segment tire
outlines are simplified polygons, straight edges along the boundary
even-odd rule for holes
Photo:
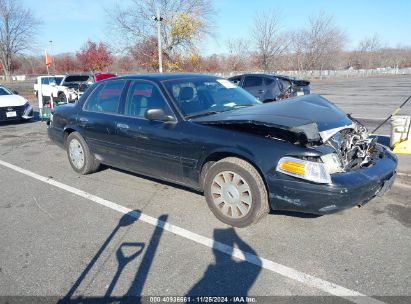
[[[97,171],[100,164],[93,154],[91,153],[87,144],[81,135],[77,132],[71,132],[67,138],[66,144],[67,150],[67,154],[70,164],[75,172],[84,175],[92,173]]]
[[[66,102],[67,104],[68,100],[64,92],[60,92],[58,95],[57,100],[59,102]]]
[[[269,212],[269,208],[267,191],[264,182],[259,173],[252,165],[244,160],[233,157],[227,157],[213,164],[205,174],[204,187],[204,192],[207,203],[214,215],[221,221],[231,226],[238,227],[245,227],[254,224]]]

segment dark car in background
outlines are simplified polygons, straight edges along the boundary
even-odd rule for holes
[[[267,102],[276,101],[296,96],[307,95],[311,93],[310,82],[306,80],[300,80],[291,76],[263,74],[244,74],[228,78],[230,81],[246,90],[261,101],[265,103]]]
[[[209,207],[217,218],[232,226],[243,227],[254,223],[271,209],[278,210],[290,210],[320,214],[332,213],[347,208],[364,204],[377,195],[382,195],[390,189],[395,177],[397,158],[386,148],[367,136],[366,129],[324,98],[315,94],[299,97],[290,98],[282,102],[263,104],[250,94],[227,80],[213,76],[197,74],[146,74],[112,78],[93,84],[76,104],[68,104],[55,108],[48,124],[49,137],[66,149],[69,161],[73,169],[81,175],[97,171],[101,163],[178,184],[204,192]]]

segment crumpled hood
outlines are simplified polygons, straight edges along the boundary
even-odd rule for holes
[[[0,107],[4,107],[23,106],[25,103],[26,105],[27,100],[23,97],[18,95],[1,95],[0,98]]]
[[[275,127],[298,133],[304,133],[309,141],[320,140],[319,132],[353,124],[346,114],[322,96],[314,94],[299,97],[291,98],[278,102],[274,102],[220,113],[212,115],[195,118],[191,121],[207,124],[231,124],[244,123],[261,124],[272,127]]]

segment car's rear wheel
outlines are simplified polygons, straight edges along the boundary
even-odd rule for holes
[[[100,164],[93,154],[91,153],[87,144],[81,135],[77,132],[71,132],[67,138],[66,144],[69,161],[74,171],[83,175],[87,174],[92,173],[98,170]]]
[[[255,223],[261,218],[268,213],[269,209],[267,191],[264,183],[258,171],[249,163],[244,160],[233,157],[228,157],[213,164],[205,174],[204,191],[208,206],[217,218],[226,224],[237,227],[244,227]]]

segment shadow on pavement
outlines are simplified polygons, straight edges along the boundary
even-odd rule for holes
[[[58,303],[109,303],[113,302],[120,303],[139,303],[139,299],[146,280],[163,232],[163,228],[169,216],[163,215],[158,218],[159,224],[155,229],[153,234],[147,245],[142,242],[124,242],[118,245],[116,249],[117,269],[108,287],[104,297],[85,297],[80,294],[76,295],[80,286],[89,274],[111,242],[117,233],[122,229],[135,223],[139,218],[142,213],[138,210],[134,210],[124,215],[120,220],[118,224],[107,238],[67,293]],[[123,271],[129,263],[144,253],[139,267],[126,294],[122,297],[113,297],[112,293]]]
[[[250,289],[261,271],[261,260],[257,258],[259,266],[250,263],[246,261],[237,261],[233,259],[232,254],[233,252],[232,247],[236,247],[242,251],[255,255],[256,253],[251,246],[250,246],[239,237],[233,228],[226,229],[214,229],[214,244],[213,251],[215,258],[215,263],[208,266],[203,276],[188,292],[186,296],[237,296],[235,297],[247,296]],[[223,246],[225,252],[221,252],[221,246]],[[220,250],[215,249],[218,247]]]

